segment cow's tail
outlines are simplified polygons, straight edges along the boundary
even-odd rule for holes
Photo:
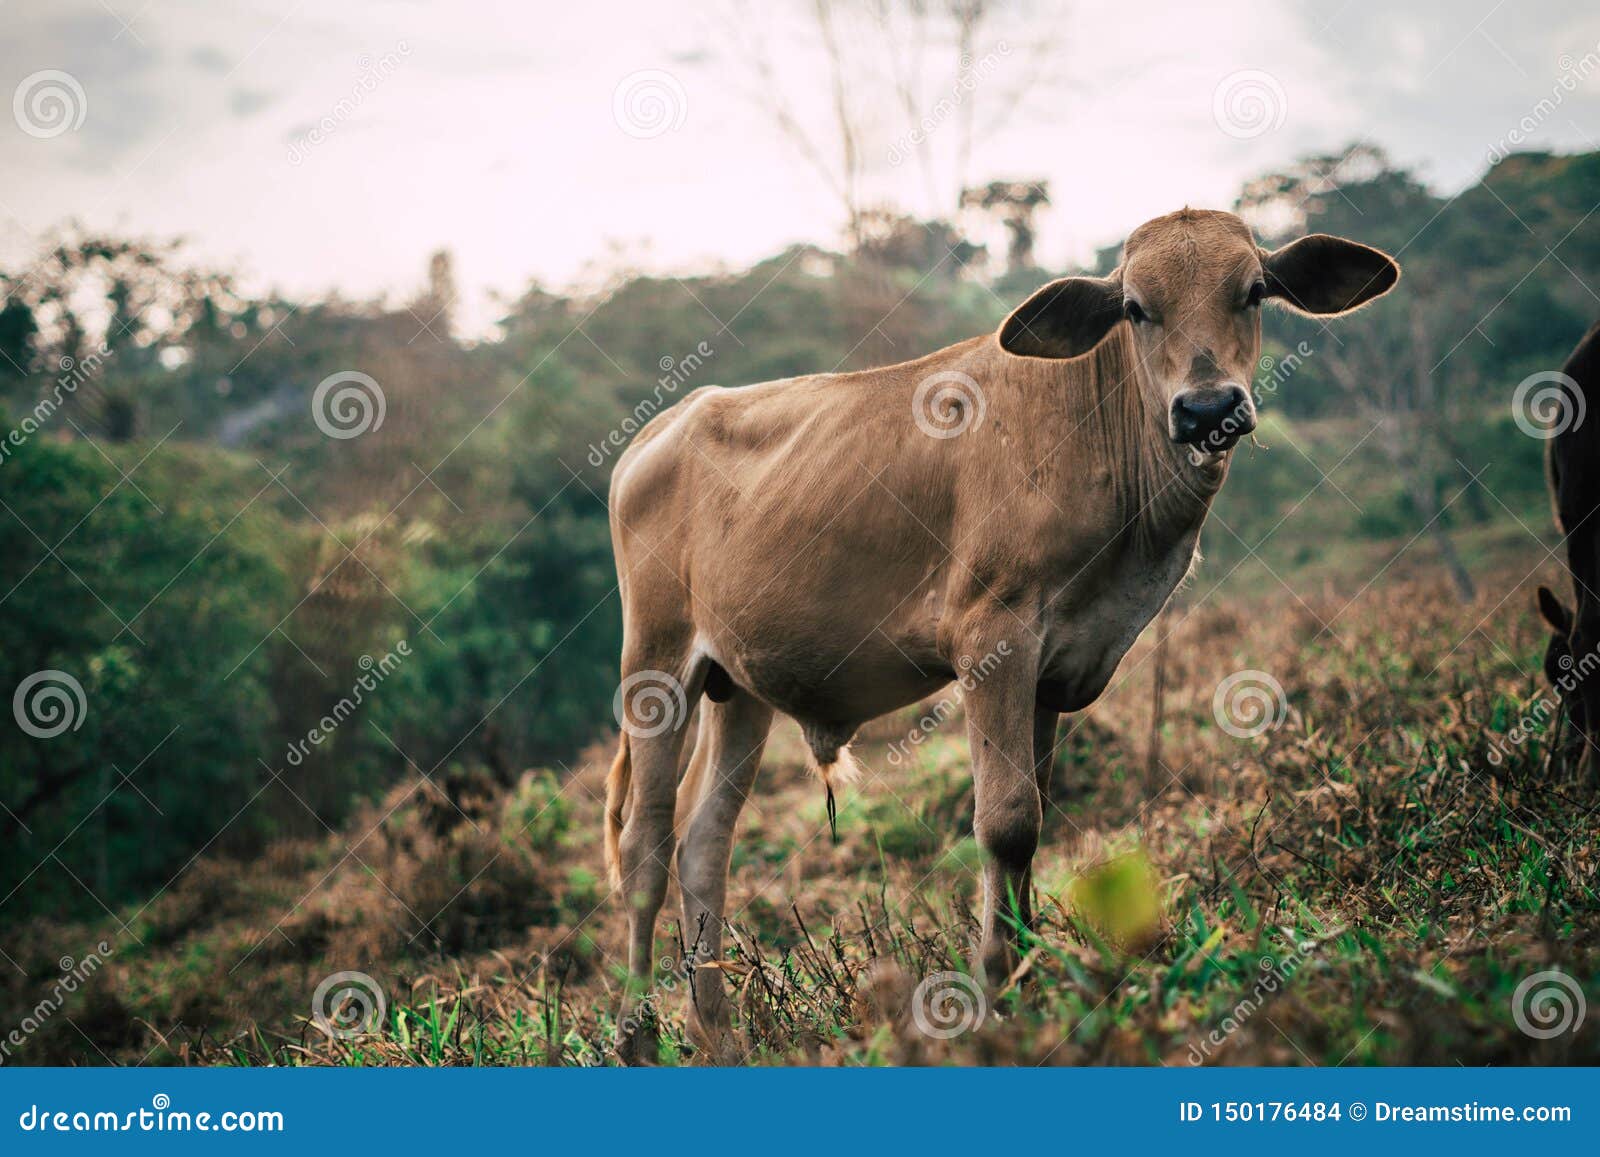
[[[607,873],[613,888],[620,890],[622,883],[619,846],[624,824],[625,811],[631,794],[632,776],[628,734],[624,731],[620,738],[619,747],[607,778],[604,850]]]

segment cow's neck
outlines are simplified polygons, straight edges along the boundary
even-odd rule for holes
[[[1212,456],[1195,466],[1186,448],[1174,445],[1167,434],[1165,416],[1144,401],[1154,393],[1140,380],[1143,370],[1136,369],[1131,341],[1114,334],[1101,348],[1106,352],[1091,364],[1088,386],[1094,409],[1075,434],[1087,438],[1095,458],[1110,465],[1122,538],[1142,551],[1160,555],[1194,539],[1225,476],[1228,455]]]
[[[1198,533],[1226,473],[1226,456],[1213,456],[1195,466],[1185,448],[1173,446],[1163,423],[1148,423],[1137,450],[1130,448],[1131,459],[1137,462],[1133,492],[1124,501],[1124,521],[1132,523],[1131,533],[1136,543],[1161,555],[1179,543],[1191,542]]]

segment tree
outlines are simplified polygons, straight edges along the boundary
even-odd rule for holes
[[[994,216],[1009,234],[1007,272],[1016,274],[1034,267],[1035,215],[1039,207],[1050,204],[1047,181],[996,181],[985,185],[964,190],[961,196],[962,208],[973,208]]]
[[[33,436],[15,447],[0,469],[0,591],[6,595],[0,622],[0,687],[18,719],[0,731],[0,833],[9,848],[0,875],[0,896],[27,880],[7,911],[100,911],[75,876],[107,905],[140,896],[164,884],[206,840],[228,829],[231,841],[249,837],[260,815],[232,823],[266,778],[256,759],[272,756],[275,715],[264,684],[269,650],[261,645],[288,604],[289,584],[275,554],[286,537],[278,520],[260,506],[241,512],[257,483],[237,467],[213,468],[204,454],[147,463],[130,486],[119,477],[136,459],[113,464],[87,445]],[[25,874],[47,856],[69,869]]]
[[[453,256],[446,249],[433,252],[429,259],[426,289],[409,308],[416,322],[439,341],[452,333],[455,304],[458,298],[458,290],[454,272]]]
[[[967,240],[953,225],[944,221],[926,221],[885,210],[869,210],[862,213],[857,254],[867,262],[888,269],[907,269],[948,278],[957,278],[968,264],[983,257],[985,249]]]
[[[1447,386],[1435,373],[1446,351],[1433,338],[1453,307],[1429,261],[1408,261],[1404,279],[1394,299],[1345,321],[1336,332],[1315,319],[1294,318],[1289,325],[1317,348],[1316,358],[1346,399],[1373,423],[1380,445],[1398,474],[1414,511],[1462,600],[1472,601],[1476,590],[1448,529],[1445,502],[1440,500],[1440,478],[1454,478],[1474,515],[1488,515],[1454,442]],[[1438,200],[1406,170],[1394,167],[1379,147],[1357,142],[1338,154],[1306,157],[1283,171],[1265,174],[1247,183],[1235,206],[1270,244],[1280,244],[1309,231],[1339,232],[1396,252],[1409,244],[1401,232],[1433,210]]]
[[[31,308],[23,301],[14,298],[7,300],[0,312],[0,382],[5,384],[0,389],[9,395],[11,387],[26,380],[33,373],[36,357],[36,343],[38,335],[38,327]]]
[[[0,274],[7,304],[0,317],[0,383],[10,377],[7,399],[22,410],[68,382],[55,433],[62,438],[85,434],[119,442],[132,439],[144,414],[155,407],[170,412],[182,404],[173,392],[177,384],[161,360],[170,353],[186,352],[193,339],[209,327],[230,326],[241,303],[228,276],[183,262],[181,243],[120,239],[68,227],[47,243],[39,257],[22,272]],[[103,371],[114,362],[118,370],[114,376]]]
[[[1474,494],[1475,482],[1459,479],[1459,460],[1448,457],[1449,444],[1441,432],[1447,420],[1431,364],[1439,349],[1432,340],[1425,304],[1414,297],[1393,305],[1404,314],[1404,325],[1373,324],[1339,344],[1327,344],[1321,354],[1345,395],[1374,423],[1382,448],[1399,475],[1424,531],[1433,543],[1461,601],[1470,603],[1475,597],[1475,586],[1444,521],[1445,509],[1438,496],[1437,478],[1456,474],[1463,493]]]
[[[779,23],[767,12],[757,21],[741,5],[724,22],[737,58],[748,63],[753,82],[744,95],[769,118],[802,163],[830,190],[844,212],[846,237],[853,249],[863,238],[867,210],[909,211],[933,220],[959,211],[977,143],[1005,129],[1038,86],[1056,46],[1059,10],[993,0],[867,0],[810,0],[804,18],[781,29],[784,50],[777,54],[761,30]],[[821,78],[827,98],[822,111],[810,109],[791,95],[795,85],[815,88],[817,72],[785,76],[782,64],[814,54],[821,59]],[[917,171],[920,197],[896,174],[907,163]],[[1004,16],[1026,17],[1013,43],[1005,36]]]

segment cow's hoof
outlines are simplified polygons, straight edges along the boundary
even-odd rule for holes
[[[618,1057],[623,1064],[632,1067],[653,1066],[659,1063],[659,1032],[652,1016],[624,1022],[618,1033],[616,1048]]]
[[[983,943],[978,954],[979,968],[977,979],[990,1000],[996,999],[1003,990],[1016,967],[1019,959],[1015,950],[1009,942],[1002,940]]]

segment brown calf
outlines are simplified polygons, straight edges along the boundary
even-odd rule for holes
[[[1400,272],[1388,255],[1350,241],[1314,234],[1269,254],[1231,213],[1186,210],[1145,223],[1127,239],[1121,266],[1107,278],[1071,277],[1044,286],[992,333],[903,364],[862,372],[809,376],[734,389],[704,387],[650,422],[621,458],[611,483],[611,521],[626,626],[618,707],[625,733],[609,783],[607,845],[614,881],[629,905],[630,1012],[651,975],[654,928],[677,842],[686,960],[719,956],[731,843],[775,710],[799,721],[824,780],[851,766],[846,746],[862,722],[928,696],[988,656],[1004,656],[964,693],[975,789],[975,836],[987,854],[978,967],[992,984],[1004,979],[1013,957],[1012,926],[1031,921],[1030,875],[1059,713],[1087,707],[1105,688],[1126,651],[1190,568],[1202,522],[1226,474],[1232,446],[1256,424],[1250,387],[1260,350],[1260,306],[1269,299],[1315,315],[1351,311],[1392,288]],[[727,1056],[727,1012],[719,970],[696,970],[691,1028],[714,1056]],[[691,766],[680,787],[678,764],[688,710],[704,691],[706,700]],[[624,1057],[641,1055],[632,1031],[618,1041]]]

